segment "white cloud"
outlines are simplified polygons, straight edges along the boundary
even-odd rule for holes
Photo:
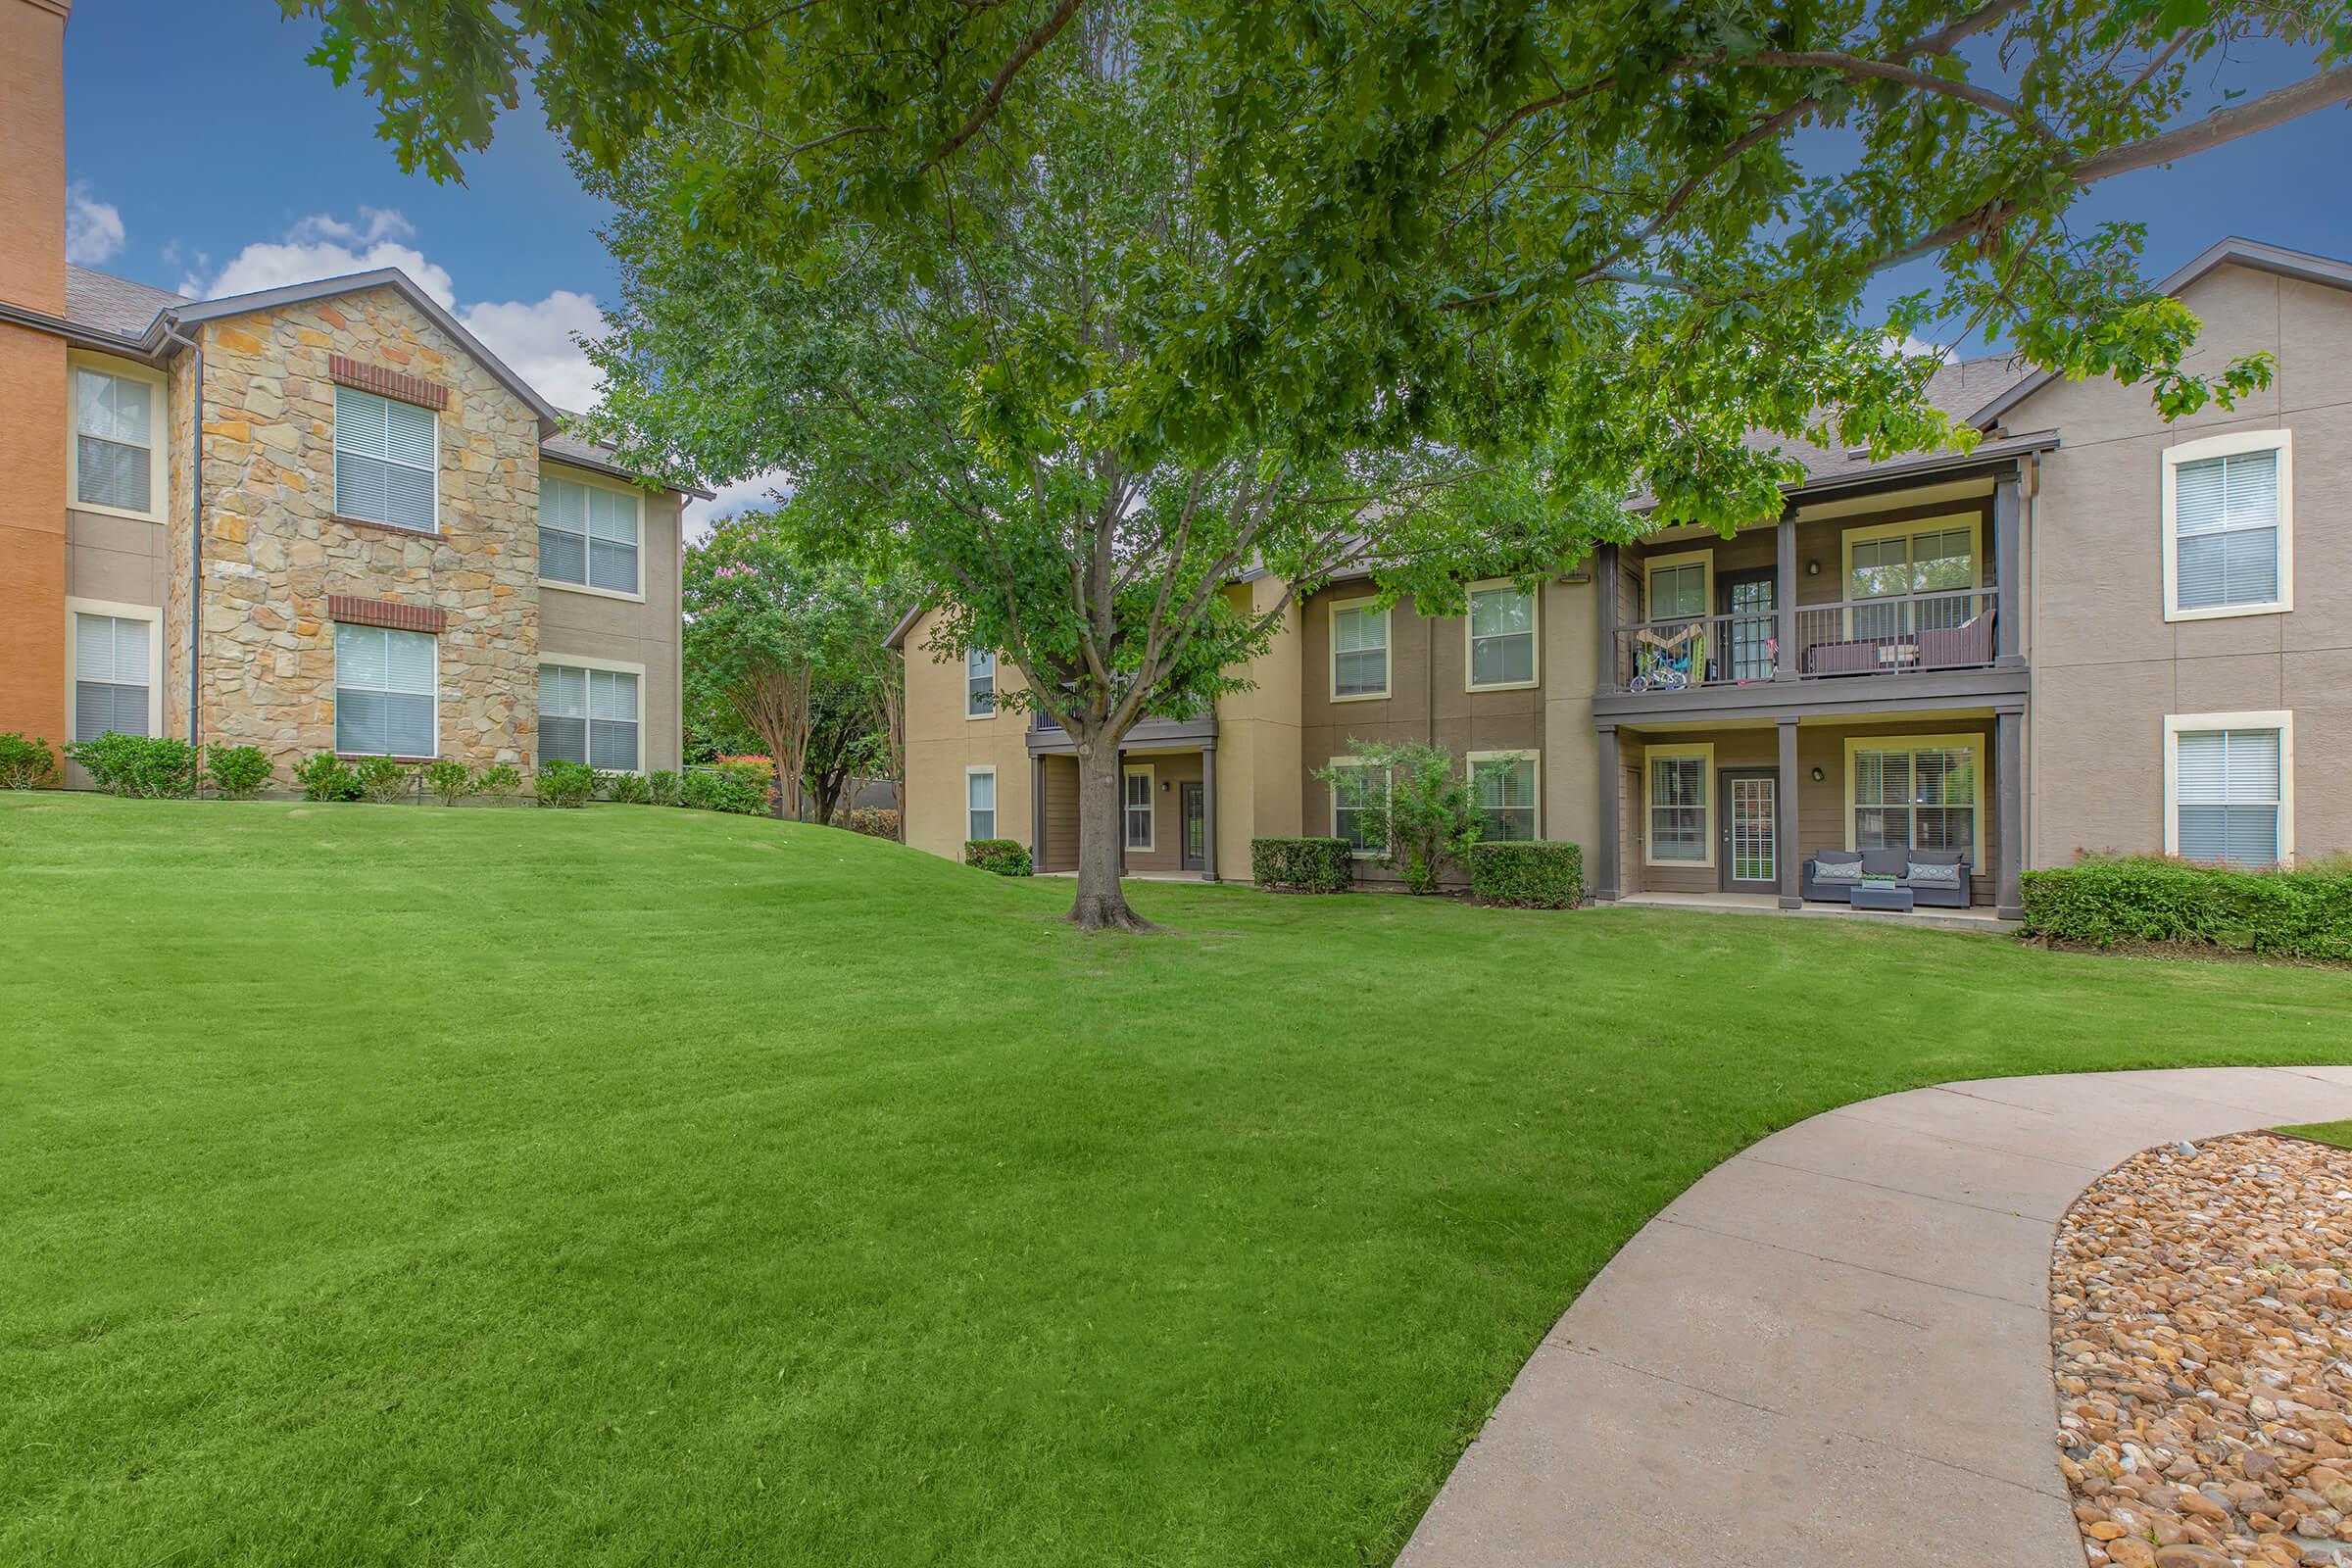
[[[1887,337],[1887,343],[1905,357],[1931,357],[1949,364],[1956,352],[1955,347],[1936,345],[1907,332],[1898,339],[1891,333]]]
[[[85,183],[76,181],[69,188],[66,220],[66,258],[69,263],[81,266],[99,266],[122,251],[127,232],[118,207],[92,198]]]
[[[711,523],[742,512],[769,507],[791,494],[793,486],[785,470],[777,469],[758,474],[717,488],[715,499],[710,502],[691,501],[685,511],[682,519],[689,543],[695,542],[708,533]]]
[[[573,336],[601,337],[605,322],[592,295],[558,289],[539,302],[475,303],[457,311],[460,320],[515,372],[562,409],[586,411],[601,399],[601,378]]]

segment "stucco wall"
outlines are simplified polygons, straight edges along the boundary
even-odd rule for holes
[[[1025,711],[1002,711],[983,719],[966,718],[965,667],[960,650],[938,651],[928,647],[937,616],[927,612],[906,636],[905,649],[906,679],[906,805],[904,817],[906,844],[936,855],[960,860],[966,837],[966,771],[973,766],[994,766],[997,772],[997,835],[1033,848],[1031,771],[1025,737],[1029,716]],[[998,690],[1004,693],[1025,688],[1018,671],[1001,659],[998,669]]]
[[[681,742],[680,685],[679,508],[675,492],[649,492],[631,486],[640,501],[641,600],[576,591],[561,583],[538,582],[541,657],[560,663],[566,656],[643,665],[640,695],[642,767],[672,770],[679,765]],[[591,483],[613,483],[553,462],[544,462],[541,475],[557,474]]]
[[[2265,349],[2278,359],[2275,383],[2228,412],[2213,409],[2165,426],[2143,391],[2105,381],[2049,385],[2007,415],[2011,428],[2059,427],[2065,444],[2043,460],[2033,513],[2033,685],[2029,866],[2066,863],[2079,849],[2159,850],[2164,843],[2163,720],[2167,714],[2282,710],[2295,713],[2295,839],[2299,858],[2352,847],[2352,531],[2340,525],[2352,507],[2352,294],[2233,266],[2217,269],[2181,295],[2205,322],[2194,364]],[[2283,428],[2293,432],[2295,609],[2285,612],[2168,623],[2162,586],[2161,454],[2167,446],[2221,433]]]

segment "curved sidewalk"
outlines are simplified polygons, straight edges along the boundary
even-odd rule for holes
[[[2151,1145],[2285,1123],[2352,1117],[2352,1066],[2143,1071],[1970,1081],[1861,1102],[1786,1129],[1716,1167],[1642,1229],[1592,1282],[1538,1348],[1417,1527],[1397,1568],[1834,1565],[2078,1568],[2084,1559],[2055,1459],[2047,1288],[2056,1223],[2077,1195],[2105,1170]]]

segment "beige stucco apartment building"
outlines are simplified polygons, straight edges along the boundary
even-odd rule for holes
[[[391,270],[202,303],[66,264],[62,69],[67,0],[0,0],[0,391],[11,414],[0,432],[13,482],[0,496],[0,574],[12,608],[0,626],[0,727],[63,742],[112,730],[262,746],[281,767],[318,751],[523,765],[556,757],[623,771],[677,767],[680,758],[680,492],[646,487],[564,428],[565,418],[402,272]]]
[[[1727,537],[1686,526],[1599,552],[1524,595],[1509,583],[1474,584],[1471,617],[1423,618],[1408,600],[1382,612],[1364,580],[1338,581],[1291,608],[1272,649],[1246,672],[1255,684],[1200,720],[1141,725],[1126,754],[1129,870],[1246,878],[1250,838],[1354,831],[1316,769],[1348,760],[1355,741],[1406,737],[1443,745],[1480,777],[1494,834],[1581,842],[1597,899],[1662,892],[1807,897],[1805,863],[1816,852],[1897,848],[1964,858],[1971,902],[2013,914],[2023,868],[2068,863],[2081,849],[2161,851],[2244,863],[2290,862],[2352,847],[2352,266],[2248,241],[2224,240],[2166,282],[2203,319],[2202,362],[2264,350],[2278,367],[2269,390],[2167,425],[2140,388],[2045,378],[1998,359],[1946,366],[1930,395],[1983,436],[1975,449],[1872,463],[1858,453],[1790,449],[1808,470],[1782,512]],[[1019,676],[987,657],[931,647],[927,614],[897,628],[908,665],[906,828],[910,844],[949,857],[975,835],[1021,840],[1048,871],[1074,865],[1076,770],[1066,738],[987,699]],[[1279,586],[1261,578],[1231,590],[1271,604]]]

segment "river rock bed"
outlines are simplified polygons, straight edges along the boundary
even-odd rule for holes
[[[2222,1568],[2352,1562],[2352,1152],[2268,1134],[2245,1134],[2151,1151],[2119,1165],[2082,1195],[2060,1226],[2050,1288],[2061,1470],[2070,1488],[2088,1563],[2126,1568]]]

